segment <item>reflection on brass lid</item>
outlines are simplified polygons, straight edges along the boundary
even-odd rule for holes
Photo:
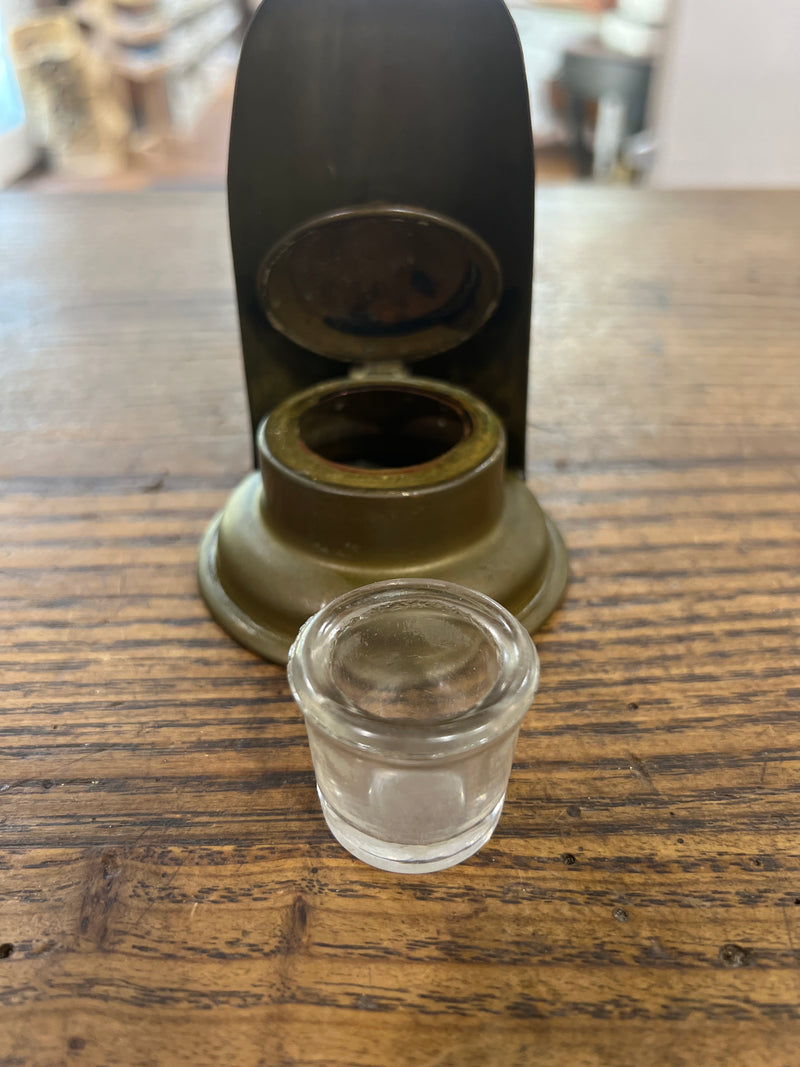
[[[267,255],[259,272],[259,301],[273,327],[304,348],[333,359],[357,362],[418,359],[451,349],[474,335],[493,313],[499,301],[502,283],[500,267],[490,247],[470,229],[444,216],[408,206],[378,206],[343,209],[314,219],[281,240]]]

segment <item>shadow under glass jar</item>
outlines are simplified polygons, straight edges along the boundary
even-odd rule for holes
[[[448,582],[398,578],[357,589],[327,604],[303,626],[289,654],[288,678],[294,696],[304,714],[323,813],[334,836],[352,854],[375,867],[396,872],[436,871],[459,863],[478,850],[490,838],[502,811],[519,726],[535,695],[539,672],[538,656],[528,631],[506,610],[489,598]]]

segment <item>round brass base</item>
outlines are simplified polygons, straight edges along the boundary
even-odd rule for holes
[[[285,664],[292,641],[305,620],[327,602],[356,587],[389,578],[414,575],[451,581],[485,593],[511,610],[532,634],[548,618],[563,597],[568,573],[567,551],[559,532],[523,482],[511,473],[504,474],[502,509],[499,519],[488,533],[481,532],[475,541],[425,559],[415,558],[411,565],[399,555],[393,560],[347,561],[316,553],[279,535],[266,521],[265,493],[260,473],[254,472],[241,482],[222,511],[211,523],[201,543],[198,566],[200,590],[213,616],[226,631],[248,649],[269,660]]]

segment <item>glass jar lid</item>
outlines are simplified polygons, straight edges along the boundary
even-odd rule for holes
[[[454,584],[436,580],[396,579],[358,588],[332,601],[304,624],[290,652],[288,671],[290,686],[304,714],[342,742],[401,760],[435,758],[479,745],[518,726],[533,699],[538,684],[539,660],[531,637],[515,617],[489,597]]]

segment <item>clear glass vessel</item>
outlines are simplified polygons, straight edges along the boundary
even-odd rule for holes
[[[490,838],[502,811],[519,725],[532,702],[538,683],[539,661],[531,636],[509,612],[488,597],[445,581],[398,579],[361,587],[332,601],[305,623],[291,649],[288,666],[289,685],[305,719],[323,813],[333,835],[352,854],[374,867],[397,872],[435,871],[457,864],[478,850]]]

